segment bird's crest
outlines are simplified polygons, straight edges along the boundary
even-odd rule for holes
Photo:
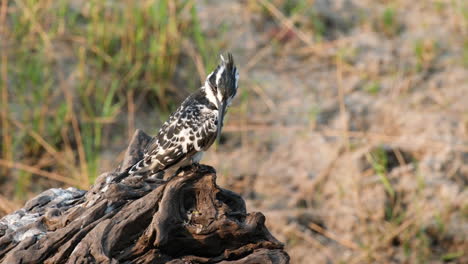
[[[228,53],[227,55],[227,59],[222,55],[220,55],[220,63],[214,71],[208,76],[208,80],[211,87],[215,89],[221,89],[222,94],[224,98],[234,97],[237,87],[238,73],[234,61],[232,54]]]

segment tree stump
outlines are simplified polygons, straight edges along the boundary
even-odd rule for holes
[[[195,165],[179,169],[171,178],[166,180],[146,175],[122,176],[122,171],[142,157],[144,148],[151,138],[141,131],[137,131],[130,144],[123,162],[116,171],[102,174],[89,191],[82,191],[75,188],[47,190],[25,204],[24,208],[4,217],[0,221],[0,263],[184,263],[289,263],[289,257],[283,249],[283,245],[272,236],[264,225],[265,217],[260,213],[247,213],[245,203],[239,195],[216,185],[216,172],[211,166]]]

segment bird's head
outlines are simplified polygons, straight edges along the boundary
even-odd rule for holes
[[[210,89],[207,92],[208,98],[212,103],[216,105],[219,111],[219,117],[220,125],[218,125],[218,140],[220,133],[222,127],[224,115],[226,111],[227,106],[231,104],[233,99],[237,93],[238,85],[239,74],[234,62],[232,55],[229,52],[227,58],[225,58],[221,55],[220,57],[221,59],[220,63],[214,71],[208,75],[205,83],[206,89]]]
[[[229,106],[237,92],[239,75],[232,56],[229,52],[226,60],[222,55],[220,56],[221,60],[219,65],[217,67],[213,72],[209,74],[206,80],[206,84],[207,88],[211,90],[217,101],[218,102],[214,104],[219,108],[223,102],[226,106]]]

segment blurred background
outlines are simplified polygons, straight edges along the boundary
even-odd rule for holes
[[[64,0],[0,0],[0,217],[19,208],[26,201],[47,188],[73,186],[87,190],[98,175],[117,166],[135,129],[139,128],[152,135],[185,97],[199,87],[207,74],[217,65],[219,53],[231,51],[241,71],[240,91],[228,113],[221,145],[212,147],[201,162],[214,166],[218,172],[218,184],[241,194],[246,199],[249,211],[262,211],[267,217],[267,225],[275,236],[284,243],[294,263],[468,263],[468,0],[266,0],[244,1],[144,0],[140,1]]]

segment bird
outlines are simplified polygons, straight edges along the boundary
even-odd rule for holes
[[[232,54],[228,53],[226,59],[220,54],[220,62],[216,68],[208,75],[203,85],[197,90],[186,98],[178,108],[172,113],[168,119],[162,126],[157,134],[148,144],[144,151],[143,158],[127,169],[125,175],[132,175],[139,174],[150,171],[155,174],[165,171],[172,167],[179,167],[192,164],[198,164],[204,153],[217,139],[219,143],[224,117],[236,94],[238,89],[239,73],[235,64]]]

